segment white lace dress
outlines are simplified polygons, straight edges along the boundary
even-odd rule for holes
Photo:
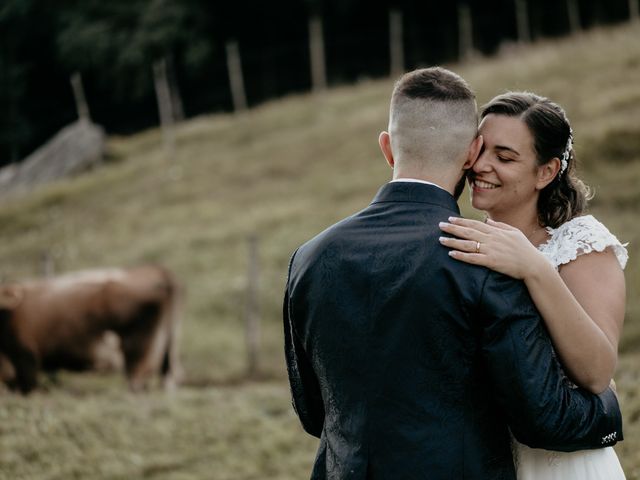
[[[613,447],[573,452],[559,452],[527,447],[514,440],[514,458],[517,468],[517,480],[624,480],[625,476]],[[550,238],[548,242],[539,246],[539,249],[557,268],[574,260],[580,255],[587,254],[594,251],[601,252],[608,248],[614,252],[620,265],[624,270],[628,257],[627,250],[609,230],[592,216],[588,215],[574,218],[556,229],[547,228]]]

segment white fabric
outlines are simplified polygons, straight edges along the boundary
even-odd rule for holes
[[[517,480],[624,480],[625,476],[615,451],[611,446],[602,449],[588,450],[573,452],[553,452],[545,450],[530,448],[516,442],[517,456]]]
[[[625,476],[613,447],[573,452],[559,452],[530,448],[514,440],[514,460],[517,466],[517,480],[624,480]],[[624,268],[628,259],[627,250],[609,230],[592,216],[575,217],[556,229],[547,229],[551,236],[548,242],[539,246],[540,251],[557,267],[576,259],[580,255],[594,251],[601,252],[610,247],[615,254],[621,267]]]
[[[573,218],[556,229],[548,228],[551,237],[549,241],[539,247],[540,251],[557,267],[576,259],[580,255],[589,253],[593,251],[601,252],[610,247],[617,258],[621,268],[625,268],[628,258],[628,253],[625,247],[618,240],[606,227],[591,215],[587,215]]]

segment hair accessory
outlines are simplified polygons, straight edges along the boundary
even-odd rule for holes
[[[564,173],[568,167],[568,161],[570,157],[570,152],[572,147],[573,141],[573,132],[570,127],[570,132],[565,149],[562,155],[561,161],[561,165],[560,174]]]

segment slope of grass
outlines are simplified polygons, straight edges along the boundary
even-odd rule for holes
[[[383,80],[334,89],[322,96],[295,96],[272,102],[239,116],[205,116],[185,122],[177,133],[177,156],[169,161],[164,155],[158,129],[129,137],[109,139],[109,163],[94,172],[0,204],[0,275],[7,279],[19,279],[40,274],[43,254],[51,255],[58,271],[159,261],[175,271],[187,289],[182,344],[187,384],[173,397],[155,393],[135,397],[125,392],[121,378],[65,374],[43,391],[27,399],[10,395],[0,396],[0,478],[279,478],[305,478],[317,444],[300,430],[289,406],[282,351],[280,304],[288,256],[297,245],[339,219],[365,206],[391,174],[377,148],[377,135],[386,125],[391,81]],[[475,86],[480,103],[507,89],[527,89],[548,96],[565,106],[574,129],[583,176],[597,191],[591,211],[629,246],[627,317],[617,380],[626,420],[625,441],[618,448],[629,479],[640,479],[640,379],[637,370],[640,335],[640,229],[637,225],[640,185],[640,29],[631,26],[591,32],[578,37],[504,52],[501,56],[452,67]],[[246,365],[242,323],[247,279],[247,236],[255,234],[260,239],[262,336],[261,367],[266,383],[242,381]],[[464,203],[463,213],[478,215]]]

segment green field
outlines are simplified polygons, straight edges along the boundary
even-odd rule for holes
[[[0,479],[296,479],[307,478],[317,443],[300,428],[290,406],[283,355],[280,310],[288,257],[297,245],[341,218],[365,206],[391,173],[378,150],[377,135],[386,126],[391,80],[380,80],[332,89],[322,96],[298,95],[267,103],[242,115],[210,115],[188,120],[178,129],[176,159],[164,156],[159,129],[108,140],[108,162],[97,170],[0,205],[0,276],[11,281],[41,274],[43,254],[51,255],[57,271],[152,262],[166,265],[183,281],[187,291],[181,346],[186,377],[184,386],[174,393],[129,394],[120,376],[65,374],[43,381],[43,389],[27,398],[0,391]],[[590,210],[629,246],[630,259],[627,269],[627,317],[616,379],[625,417],[625,441],[616,447],[629,479],[640,479],[640,229],[637,224],[640,192],[640,27],[627,26],[594,31],[560,41],[541,42],[531,47],[506,49],[499,56],[451,66],[474,86],[481,103],[508,89],[532,90],[564,105],[572,122],[582,175],[597,193]],[[247,379],[243,324],[247,279],[247,237],[258,235],[260,252],[260,306],[262,326],[259,378]],[[463,213],[477,216],[464,200]]]

